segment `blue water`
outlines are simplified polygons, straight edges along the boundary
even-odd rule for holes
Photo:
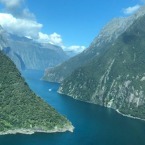
[[[49,83],[44,81],[40,81],[41,75],[42,77],[43,72],[31,71],[24,71],[23,74],[26,80],[33,91],[51,105],[56,108],[56,110],[64,115],[71,121],[75,128],[73,133],[68,132],[64,133],[54,133],[52,134],[38,133],[31,135],[24,135],[20,134],[0,136],[0,145],[145,145],[145,122],[138,120],[131,119],[120,115],[113,110],[102,107],[95,105],[82,102],[73,99],[67,96],[58,94],[57,91],[59,84],[53,83]],[[50,88],[53,91],[49,91]]]

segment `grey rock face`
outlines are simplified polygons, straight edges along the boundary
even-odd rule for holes
[[[49,44],[42,44],[35,42],[32,40],[25,37],[21,37],[14,35],[8,33],[1,28],[0,29],[0,42],[1,46],[0,49],[8,56],[13,60],[19,70],[26,69],[43,70],[50,67],[53,67],[61,63],[67,59],[68,59],[68,57],[64,52],[61,47]]]
[[[5,39],[5,35],[4,34],[5,32],[1,26],[0,27],[0,50],[1,50],[5,47],[7,47],[7,41]]]

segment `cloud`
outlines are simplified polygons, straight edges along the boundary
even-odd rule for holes
[[[45,34],[41,32],[39,32],[39,37],[37,41],[43,43],[50,43],[56,45],[63,46],[62,38],[60,34],[55,33],[48,35],[49,34]]]
[[[0,13],[0,25],[8,32],[12,34],[14,34],[20,36],[24,36],[32,39],[40,43],[51,43],[51,44],[60,46],[66,51],[73,51],[77,53],[79,53],[83,51],[86,47],[85,46],[81,46],[75,45],[67,47],[63,44],[62,36],[61,35],[56,33],[55,31],[54,33],[47,35],[49,34],[42,33],[41,30],[43,26],[43,25],[37,22],[37,21],[26,19],[15,18],[12,14],[2,13]]]
[[[19,16],[22,18],[23,17],[24,18],[31,19],[35,20],[35,15],[33,13],[32,14],[28,8],[24,8],[20,14]]]
[[[63,50],[68,51],[73,51],[77,53],[79,53],[85,50],[87,48],[84,46],[72,45],[74,46],[67,47]]]
[[[38,39],[39,37],[39,32],[40,32],[43,25],[37,22],[35,18],[35,15],[32,13],[30,11],[26,6],[25,4],[25,0],[0,0],[0,3],[3,4],[4,8],[3,9],[3,13],[0,13],[0,24],[4,29],[10,33],[15,34],[19,36],[26,36],[33,39]]]
[[[127,15],[132,14],[137,11],[140,7],[140,5],[136,5],[132,7],[130,7],[123,9],[123,13]]]
[[[68,46],[68,47],[63,44],[63,41],[61,35],[56,33],[50,34],[50,35],[42,33],[43,32],[39,32],[39,39],[36,41],[43,43],[50,43],[54,45],[57,45],[62,47],[64,51],[72,51],[76,53],[79,53],[86,49],[86,47],[84,46],[80,46],[76,45]]]
[[[55,32],[49,35],[41,32],[43,25],[36,21],[35,16],[34,14],[30,12],[30,10],[26,7],[25,2],[25,0],[0,0],[0,3],[4,5],[3,13],[0,13],[0,24],[7,32],[20,36],[24,36],[32,39],[35,41],[42,43],[51,43],[51,44],[60,46],[65,50],[69,51],[73,51],[77,53],[79,53],[85,49],[85,46],[81,46],[75,45],[67,47],[63,44],[62,36],[59,34],[58,34]]]
[[[14,8],[22,6],[21,5],[24,1],[25,0],[0,0],[0,3],[4,4],[6,8]]]
[[[32,13],[30,11],[25,5],[25,0],[0,0],[0,3],[4,5],[4,9],[3,10],[5,13],[9,13],[13,15],[14,17],[19,18],[20,18],[35,19],[35,15]]]
[[[45,43],[49,43],[49,35],[45,34],[41,32],[39,32],[39,37],[37,41],[40,42]]]
[[[24,36],[32,39],[40,43],[51,43],[51,44],[60,46],[64,48],[63,41],[61,35],[56,33],[57,32],[47,35],[49,34],[42,33],[41,30],[43,26],[43,25],[34,20],[26,19],[22,19],[14,17],[12,14],[2,13],[0,13],[0,25],[8,32],[12,34],[14,34],[20,36]]]
[[[39,35],[39,33],[41,29],[43,26],[42,24],[38,23],[37,22],[32,20],[26,19],[15,18],[13,15],[5,13],[0,13],[0,24],[4,29],[10,33],[15,34],[19,36],[27,36],[33,39],[38,39]]]
[[[59,45],[62,45],[62,40],[61,35],[60,35],[56,33],[52,33],[54,34],[50,34],[49,37],[51,43]]]

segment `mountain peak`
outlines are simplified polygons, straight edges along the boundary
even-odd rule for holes
[[[144,5],[140,7],[137,12],[132,15],[132,17],[136,17],[137,18],[142,16],[145,15],[145,5]]]
[[[67,61],[56,67],[51,69],[47,69],[44,76],[44,79],[51,81],[55,81],[60,82],[62,81],[70,75],[77,69],[80,67],[84,66],[87,63],[92,59],[95,57],[100,55],[100,54],[108,49],[108,45],[114,45],[114,41],[130,27],[135,21],[135,20],[139,20],[137,19],[145,14],[145,6],[142,6],[136,13],[128,17],[124,17],[116,18],[112,19],[101,31],[99,35],[95,38],[89,47],[89,48],[84,51],[78,55],[72,58]],[[67,72],[66,70],[67,68]]]
[[[99,47],[103,44],[112,42],[113,41],[118,38],[121,34],[127,30],[127,28],[131,26],[135,20],[136,20],[140,17],[142,17],[145,13],[145,6],[141,6],[143,7],[140,7],[138,11],[134,14],[128,17],[121,17],[112,19],[101,31],[98,36],[94,39],[90,46],[91,47]]]

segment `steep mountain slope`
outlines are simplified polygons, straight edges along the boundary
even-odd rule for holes
[[[105,26],[100,33],[94,40],[91,44],[90,47],[80,54],[72,58],[58,66],[54,68],[50,68],[46,70],[43,78],[44,80],[56,82],[61,82],[67,77],[75,70],[80,67],[83,66],[90,61],[95,57],[101,55],[108,47],[108,45],[111,45],[120,35],[126,31],[128,27],[129,27],[140,17],[145,14],[145,6],[143,7],[141,7],[140,10],[133,15],[129,17],[121,18],[116,18],[114,19]]]
[[[68,130],[72,131],[73,128],[71,124],[66,118],[59,114],[50,106],[33,93],[29,88],[11,60],[8,58],[0,51],[0,134],[15,133],[20,132],[18,133],[23,133],[44,132],[51,132],[64,131]]]
[[[101,105],[115,109],[125,114],[140,118],[145,119],[145,15],[140,17],[121,35],[115,40],[113,44],[108,46],[105,51],[97,57],[96,57],[84,66],[78,69],[70,76],[64,80],[59,90],[59,92],[66,94],[73,97],[73,98]]]
[[[7,47],[5,39],[3,35],[3,29],[0,25],[0,50],[4,49],[3,48]]]
[[[76,56],[78,54],[80,54],[74,51],[70,51],[72,50],[68,51],[66,51],[64,52],[68,55],[66,56],[69,56],[70,58]]]
[[[30,69],[43,70],[49,67],[53,67],[59,64],[68,59],[68,57],[62,49],[61,47],[50,44],[43,44],[35,42],[32,40],[25,37],[21,37],[14,35],[8,33],[1,28],[0,34],[4,37],[3,38],[5,41],[6,46],[3,46],[3,52],[13,60],[19,70],[24,69]]]

